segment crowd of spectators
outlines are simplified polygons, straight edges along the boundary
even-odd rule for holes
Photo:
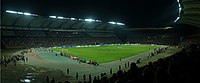
[[[36,37],[16,37],[14,38],[2,38],[2,45],[4,45],[6,49],[7,48],[27,48],[42,47],[46,47],[63,46],[67,46],[84,45],[94,45],[103,43],[104,44],[113,44],[122,43],[119,39],[115,38],[52,38]],[[164,45],[162,44],[173,45],[177,45],[178,41],[179,40],[173,41],[169,39],[170,40],[148,40],[142,39],[140,40],[127,40],[127,43],[132,43],[149,44],[160,44]]]
[[[85,63],[97,66],[99,65],[96,61],[88,60],[90,61],[76,57],[70,55],[62,52],[61,51],[59,55],[67,57],[73,60],[75,60],[79,62],[80,63]],[[56,56],[58,55],[57,53]]]
[[[75,31],[71,32],[61,31],[51,31],[33,30],[3,30],[2,33],[2,39],[1,41],[4,48],[25,48],[42,47],[47,47],[60,46],[69,45],[67,46],[73,45],[71,46],[78,45],[88,45],[100,43],[108,43],[106,44],[115,43],[119,43],[120,41],[113,33],[105,32],[104,33],[100,32],[83,32]]]
[[[98,76],[94,76],[93,82],[92,80],[86,81],[84,79],[84,83],[127,83],[188,83],[197,82],[198,80],[198,78],[199,68],[198,68],[200,56],[197,55],[200,53],[200,45],[190,45],[189,47],[185,47],[182,51],[176,53],[169,57],[162,59],[157,60],[159,61],[153,62],[149,62],[149,64],[145,66],[139,68],[136,64],[139,64],[134,62],[130,64],[130,70],[126,71],[124,71],[120,69],[119,70],[117,73],[113,73],[111,77],[108,77],[106,73],[102,73],[100,77]],[[167,49],[168,48],[161,48],[157,49],[154,49],[154,52],[157,54]],[[84,74],[83,78],[85,79],[86,77]],[[82,83],[81,80],[80,83]]]
[[[166,50],[170,47],[163,47],[161,48],[155,48],[154,51],[149,53],[149,57],[156,55],[160,53],[166,52],[164,51]]]
[[[179,52],[178,52],[171,56],[163,59],[159,59],[158,61],[154,62],[149,62],[149,64],[140,68],[137,65],[136,67],[136,63],[131,63],[131,67],[130,70],[126,71],[120,70],[116,73],[112,74],[112,77],[108,78],[109,77],[104,77],[100,79],[94,78],[93,83],[191,83],[198,82],[199,66],[198,68],[200,57],[199,55],[200,51],[200,45],[192,45],[189,47],[183,48],[183,50]]]
[[[152,44],[165,45],[178,45],[180,43],[180,39],[178,38],[142,38],[136,39],[138,38],[134,39],[130,39],[130,38],[126,40],[130,43],[134,43],[147,44]]]
[[[199,57],[200,49],[200,44],[198,45],[189,45],[181,49],[183,50],[180,51],[175,53],[171,56],[165,58],[159,59],[158,60],[154,62],[150,62],[146,65],[142,67],[138,67],[137,65],[138,64],[134,62],[130,64],[130,68],[128,71],[124,71],[120,69],[115,73],[111,73],[110,72],[111,76],[110,78],[106,73],[101,73],[101,75],[99,76],[94,76],[94,78],[92,81],[90,76],[88,76],[89,81],[86,81],[86,75],[83,75],[84,81],[80,81],[79,83],[192,83],[199,82],[198,76],[200,72],[200,68],[197,66],[200,65],[200,55]],[[156,49],[154,50],[158,52],[161,51],[163,50],[161,49]],[[71,82],[67,81],[65,82],[69,83]],[[168,48],[164,48],[162,49],[167,49]]]
[[[111,77],[108,77],[106,73],[102,73],[101,77],[94,77],[93,83],[187,83],[198,82],[198,74],[200,69],[198,68],[200,58],[199,53],[200,55],[200,45],[189,45],[186,47],[184,47],[182,51],[178,52],[171,56],[163,59],[159,59],[158,61],[154,62],[149,62],[149,64],[145,66],[139,68],[136,64],[138,64],[139,60],[135,63],[131,63],[130,68],[130,70],[126,71],[124,71],[120,69],[117,73],[113,73]],[[121,41],[115,38],[49,38],[31,37],[29,38],[25,37],[21,37],[19,38],[4,38],[1,40],[7,49],[8,48],[23,48],[44,47],[62,46],[73,45],[88,45],[100,43],[118,43]],[[152,39],[145,38],[147,39],[139,40],[131,40],[128,42],[132,43],[157,44],[171,44],[173,45],[179,43],[179,39],[177,39],[173,41],[170,39],[163,40],[163,39]],[[7,64],[13,62],[16,66],[16,62],[21,60],[25,62],[25,58],[22,53],[21,55],[15,55],[10,58],[5,57],[1,57],[0,61],[2,66],[3,65],[7,68]],[[94,61],[88,61],[62,53],[60,53],[61,56],[65,56],[83,63],[94,64],[92,65],[97,65],[99,64]],[[159,49],[155,49],[153,53],[150,53],[150,56],[160,53],[164,50],[168,49],[166,48],[160,49],[159,47]],[[88,83],[89,83],[93,80],[91,80]],[[52,83],[55,82],[54,80]],[[84,82],[87,83],[85,80]]]
[[[17,61],[24,61],[22,62],[28,61],[28,57],[27,59],[23,54],[22,52],[21,54],[13,55],[14,56],[7,58],[9,57],[4,57],[3,55],[0,59],[0,64],[6,67],[8,67],[6,66],[10,63],[14,63],[12,64],[16,65]]]
[[[93,45],[101,43],[105,43],[108,44],[112,43],[116,43],[121,42],[115,38],[29,38],[25,37],[23,38],[4,38],[2,39],[2,43],[5,47],[6,48],[27,48],[42,47],[46,47],[63,46],[67,46],[84,45]]]

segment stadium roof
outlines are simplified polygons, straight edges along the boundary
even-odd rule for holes
[[[200,19],[199,21],[200,15],[200,10],[199,12],[200,6],[200,1],[198,0],[144,0],[133,0],[135,1],[127,0],[63,0],[59,1],[51,0],[39,0],[41,1],[33,0],[2,0],[2,10],[4,11],[8,10],[12,10],[10,13],[15,13],[20,15],[21,14],[29,16],[35,16],[39,15],[39,18],[43,19],[40,16],[56,18],[55,20],[62,19],[63,24],[65,24],[63,21],[68,19],[73,20],[79,20],[75,22],[77,23],[79,27],[82,22],[79,21],[96,22],[101,22],[118,25],[122,25],[126,24],[129,28],[148,27],[159,27],[173,25],[174,23],[178,24],[180,23],[193,25],[199,27],[200,27]],[[51,26],[50,27],[58,26],[59,25],[55,25],[54,26],[55,22],[51,22],[49,26]],[[32,26],[33,25],[35,20],[31,20],[30,26]],[[100,23],[94,23],[96,25],[93,26],[96,26]],[[107,25],[105,24],[100,26],[103,27]],[[47,26],[43,26],[46,24],[42,24],[42,26],[47,27],[49,27]],[[23,17],[19,19],[24,19],[24,15]],[[14,10],[18,12],[12,12]],[[73,23],[68,23],[69,24],[68,26]],[[29,27],[29,24],[25,24],[23,25],[28,25]],[[69,22],[73,22],[75,21],[71,21]]]
[[[91,18],[103,21],[103,22],[107,22],[111,21],[123,23],[131,27],[147,27],[152,26],[150,27],[159,26],[163,26],[173,24],[178,15],[177,8],[178,6],[176,0],[133,0],[135,1],[129,0],[56,0],[58,1],[52,0],[2,0],[2,8],[4,11],[9,10],[19,11],[26,12],[30,12],[35,13],[42,16],[60,16],[67,17],[80,18],[84,19]]]
[[[194,26],[200,27],[200,0],[182,0],[182,2],[181,2],[183,6],[183,11],[184,11],[181,17],[180,23],[185,24],[193,25]]]
[[[38,30],[42,30],[47,29],[45,30],[52,29],[57,29],[74,30],[112,30],[113,28],[120,27],[125,27],[127,26],[123,23],[117,22],[103,22],[100,20],[88,19],[68,18],[60,16],[51,16],[47,17],[41,16],[37,14],[34,14],[26,12],[21,12],[10,10],[6,10],[6,11],[2,13],[2,19],[1,28],[10,29],[18,29],[31,30],[29,29]]]

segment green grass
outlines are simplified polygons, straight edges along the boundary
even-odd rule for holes
[[[139,45],[113,45],[111,46],[107,46],[91,47],[87,47],[71,48],[52,48],[54,51],[67,53],[71,55],[72,56],[78,57],[84,59],[89,60],[93,60],[99,63],[104,63],[113,61],[118,60],[119,60],[121,56],[122,60],[124,58],[136,55],[153,49],[156,48],[160,47],[159,46],[155,46]],[[122,48],[119,48],[120,47]]]

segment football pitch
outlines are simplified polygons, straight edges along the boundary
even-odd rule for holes
[[[139,54],[156,48],[159,48],[160,46],[141,45],[110,45],[108,46],[89,47],[81,47],[65,48],[53,48],[51,49],[57,52],[63,52],[72,56],[77,57],[82,59],[96,61],[98,63],[104,63],[113,61],[125,58]]]

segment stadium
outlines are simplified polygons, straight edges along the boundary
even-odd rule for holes
[[[106,15],[101,16],[98,12],[104,12],[103,10],[92,14],[96,14],[100,16],[100,18],[95,19],[91,17],[87,18],[76,15],[72,16],[68,13],[54,15],[56,14],[43,15],[41,11],[35,12],[34,13],[28,12],[19,7],[17,8],[16,4],[22,6],[24,1],[20,1],[10,4],[13,1],[6,0],[8,1],[2,0],[1,19],[1,56],[0,60],[1,64],[0,67],[1,83],[148,83],[182,83],[187,83],[198,82],[199,65],[200,43],[200,0],[174,0],[168,10],[172,10],[172,6],[176,9],[170,13],[164,15],[165,17],[155,15],[166,20],[172,19],[166,22],[157,18],[152,17],[154,20],[149,20],[149,24],[144,22],[146,18],[142,16],[144,12],[140,9],[133,11],[120,10],[118,14],[113,9],[106,6],[104,7],[93,6],[95,10],[105,8]],[[129,21],[124,21],[105,19],[113,13],[122,18]],[[82,5],[71,10],[84,11],[80,9]],[[132,16],[130,15],[139,11],[141,11],[141,17],[138,13]],[[141,2],[136,2],[135,3],[136,7],[141,7],[141,5],[136,5]],[[116,1],[117,4],[125,4],[125,2],[118,2]],[[66,8],[67,9],[59,9],[65,11],[72,11]],[[74,3],[85,4],[80,1]],[[16,6],[13,10],[11,5]],[[29,5],[35,8],[38,6]],[[68,7],[72,5],[67,6],[59,6],[62,7]],[[41,4],[43,5],[48,6],[49,4]],[[148,4],[148,2],[143,2],[142,3]],[[70,3],[72,1],[65,1]],[[130,5],[127,1],[126,4]],[[115,5],[116,8],[120,7]],[[153,24],[156,19],[158,20]],[[43,1],[46,3],[49,1]],[[88,12],[87,9],[84,10]],[[39,6],[36,0],[37,5]]]

